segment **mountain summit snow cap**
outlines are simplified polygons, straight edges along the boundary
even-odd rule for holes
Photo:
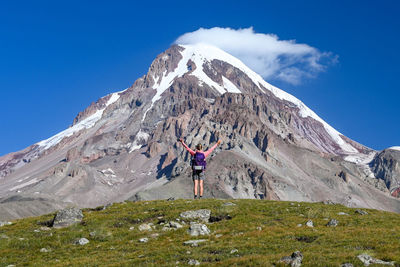
[[[318,49],[307,44],[298,43],[294,40],[280,40],[278,36],[273,34],[256,33],[252,27],[240,29],[214,27],[209,29],[201,28],[193,32],[189,32],[181,35],[174,43],[186,45],[191,44],[206,43],[218,47],[223,50],[242,60],[243,62],[266,79],[281,80],[293,84],[299,84],[303,78],[309,78],[315,76],[329,65],[337,62],[337,57],[330,52],[321,52]]]

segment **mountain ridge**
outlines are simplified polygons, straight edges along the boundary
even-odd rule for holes
[[[3,182],[0,187],[0,195],[5,198],[16,193],[58,199],[62,202],[72,202],[80,206],[93,206],[126,199],[152,199],[167,197],[166,188],[175,183],[170,192],[181,197],[190,197],[188,157],[182,149],[177,146],[176,139],[184,136],[190,146],[200,142],[207,144],[223,138],[223,145],[210,160],[218,162],[219,168],[209,168],[206,193],[212,196],[259,198],[268,198],[284,200],[318,201],[331,199],[343,204],[399,211],[398,199],[392,199],[384,177],[391,175],[391,180],[398,181],[399,170],[387,171],[377,179],[373,170],[368,164],[376,157],[376,152],[342,135],[319,117],[298,99],[269,84],[238,60],[217,48],[201,44],[194,46],[183,46],[175,45],[158,55],[151,65],[147,74],[136,80],[130,88],[105,96],[80,113],[74,120],[73,126],[54,136],[35,144],[18,154],[0,158],[0,172]],[[244,162],[243,169],[237,169],[232,162],[221,154],[239,157],[235,164]]]

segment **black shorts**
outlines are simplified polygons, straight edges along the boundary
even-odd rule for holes
[[[194,180],[203,180],[205,179],[205,175],[203,170],[197,171],[199,170],[194,170],[192,174],[193,181]]]

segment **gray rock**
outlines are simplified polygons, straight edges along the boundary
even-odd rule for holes
[[[363,210],[358,209],[354,212],[361,215],[368,215],[368,212],[367,212]]]
[[[215,237],[218,238],[222,237],[224,235],[220,234],[216,234]]]
[[[327,226],[330,227],[336,227],[337,226],[339,222],[335,219],[332,219],[328,222]]]
[[[148,238],[141,238],[140,237],[139,242],[143,243],[147,243],[148,242]]]
[[[191,245],[193,247],[197,247],[199,243],[205,242],[208,240],[204,239],[199,239],[195,240],[192,240],[186,241],[182,244],[187,245]]]
[[[155,238],[157,238],[159,235],[159,233],[154,233],[150,235],[150,237]]]
[[[211,211],[207,209],[202,209],[198,210],[195,210],[183,212],[179,216],[185,219],[199,219],[203,221],[204,222],[208,222],[211,214]]]
[[[197,260],[191,259],[188,261],[188,265],[200,265],[200,262]]]
[[[13,222],[1,221],[0,222],[0,227],[7,225],[11,225],[12,223]]]
[[[138,231],[152,231],[152,229],[153,223],[149,223],[145,224],[141,224],[138,229],[140,230]]]
[[[340,266],[343,267],[353,267],[353,264],[349,263],[344,263]]]
[[[301,252],[299,251],[295,251],[297,252],[293,252],[291,256],[286,256],[281,258],[279,262],[287,264],[290,264],[291,267],[300,267],[302,262],[303,256]]]
[[[43,248],[42,249],[41,247],[40,252],[45,253],[47,253],[51,251],[51,249]]]
[[[188,232],[191,236],[205,235],[209,235],[210,233],[210,231],[206,225],[204,224],[193,222],[191,222],[190,225]]]
[[[176,229],[182,228],[183,226],[179,223],[174,221],[170,221],[169,224],[170,227]]]
[[[371,264],[376,264],[389,265],[394,266],[394,262],[387,262],[374,258],[369,255],[364,253],[357,256],[360,261],[364,263],[365,266],[369,266]]]
[[[83,214],[81,210],[77,208],[73,207],[71,207],[58,211],[54,218],[52,225],[55,228],[60,228],[67,227],[74,224],[81,222],[83,218]]]
[[[230,252],[230,254],[238,253],[238,249],[232,249]]]
[[[347,215],[348,216],[350,214],[343,212],[339,212],[338,215]]]
[[[85,245],[89,243],[89,240],[85,238],[81,238],[75,241],[76,246],[77,245]]]
[[[312,220],[308,220],[305,225],[309,227],[314,227],[313,221]]]
[[[231,202],[227,202],[223,203],[223,206],[236,206],[236,204]]]

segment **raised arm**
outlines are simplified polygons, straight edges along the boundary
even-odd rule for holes
[[[191,150],[184,142],[182,138],[179,139],[179,140],[187,151],[193,156],[194,154],[195,156],[195,151]]]
[[[210,153],[211,155],[211,153],[221,142],[219,139],[218,142],[208,150],[204,152],[205,157],[207,157]]]

